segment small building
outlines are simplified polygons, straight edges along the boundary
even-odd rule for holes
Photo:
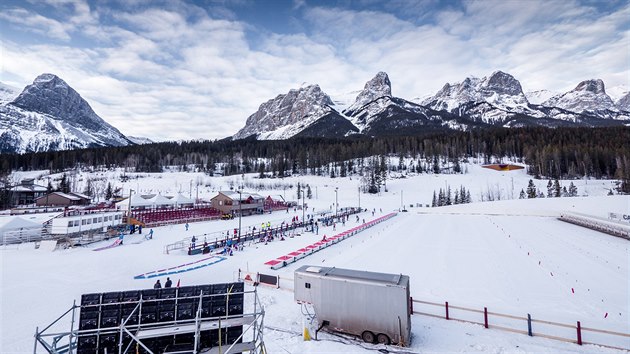
[[[511,164],[489,164],[487,165],[482,165],[483,168],[492,169],[492,170],[501,171],[508,171],[524,169],[524,166],[517,165]]]
[[[270,195],[265,198],[264,205],[265,210],[268,211],[285,209],[288,207],[283,196],[279,195]]]
[[[47,191],[47,187],[34,184],[34,179],[23,179],[20,184],[11,188],[11,205],[29,205],[34,203],[36,199],[44,195]]]
[[[264,204],[265,198],[257,194],[251,193],[242,193],[231,191],[220,191],[217,196],[216,196],[211,199],[212,207],[218,210],[223,214],[227,214],[238,215],[241,211],[243,215],[251,215],[257,213],[263,213],[264,209]]]
[[[91,201],[91,197],[78,193],[72,193],[54,192],[40,197],[35,200],[35,204],[38,206],[64,206],[85,205],[89,205]]]
[[[114,227],[122,224],[124,211],[105,211],[103,212],[80,212],[72,215],[60,216],[52,220],[51,234],[56,235],[65,235],[78,233],[95,230],[105,230],[109,227]]]

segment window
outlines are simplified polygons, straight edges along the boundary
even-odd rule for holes
[[[222,206],[223,204],[223,200],[219,200],[219,206]]]
[[[305,283],[305,288],[311,289],[309,288],[311,288],[311,284],[309,283]]]
[[[84,225],[86,225],[86,220],[84,219],[85,220],[81,220],[81,224]]]
[[[93,223],[97,223],[98,218],[93,218]]]
[[[68,223],[68,227],[72,227],[73,225],[73,221],[69,221]]]
[[[102,216],[101,218],[100,216],[98,219],[98,222],[102,222],[103,220]]]
[[[74,223],[75,228],[77,226],[79,226],[79,220],[75,220]]]

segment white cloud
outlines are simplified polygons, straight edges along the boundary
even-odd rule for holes
[[[7,9],[0,12],[0,19],[7,21],[14,25],[18,25],[21,29],[35,33],[64,41],[70,40],[69,27],[60,22],[50,18],[48,18],[21,8],[15,8],[11,9]]]
[[[3,73],[23,78],[25,84],[44,71],[58,74],[86,98],[100,116],[126,134],[159,140],[174,139],[222,138],[234,134],[262,103],[306,82],[319,84],[326,93],[335,94],[358,90],[379,71],[387,71],[392,82],[394,94],[407,99],[434,93],[447,82],[461,81],[468,75],[483,76],[500,69],[516,76],[527,90],[546,88],[555,91],[569,90],[583,79],[603,78],[608,87],[628,83],[629,61],[627,20],[630,16],[627,6],[606,16],[572,1],[518,2],[480,1],[468,2],[460,9],[427,10],[426,4],[410,7],[403,19],[390,13],[321,7],[309,8],[307,2],[296,1],[293,15],[306,30],[288,34],[270,33],[233,19],[237,17],[219,1],[219,6],[205,9],[182,2],[170,2],[158,9],[150,2],[127,3],[120,9],[98,5],[94,8],[80,0],[48,0],[48,4],[59,11],[65,21],[48,18],[28,10],[14,9],[0,13],[0,20],[18,24],[24,21],[24,29],[66,41],[78,30],[90,42],[88,48],[65,45],[23,45],[10,41],[3,42]],[[386,5],[402,12],[402,2],[395,0]],[[248,35],[255,30],[257,42],[252,44]]]

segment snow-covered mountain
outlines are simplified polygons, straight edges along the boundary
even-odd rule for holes
[[[18,96],[20,92],[19,89],[9,85],[0,82],[0,104],[4,104],[10,102]]]
[[[379,72],[375,77],[370,80],[364,85],[364,89],[358,94],[353,104],[345,110],[342,113],[347,116],[352,116],[360,109],[371,102],[380,98],[387,97],[391,97],[391,83],[388,76],[385,72]]]
[[[454,84],[445,84],[443,88],[434,96],[422,102],[422,104],[437,110],[445,110],[450,112],[454,112],[461,106],[469,102],[485,102],[502,109],[520,107],[526,107],[529,103],[522,90],[520,82],[510,75],[501,71],[496,71],[491,76],[480,79],[473,77],[466,78],[463,82]]]
[[[85,100],[72,88],[65,81],[53,74],[42,74],[36,78],[32,84],[27,86],[15,99],[8,103],[0,105],[0,153],[15,152],[35,152],[53,150],[62,150],[101,146],[120,146],[132,144],[130,140],[96,114]]]
[[[627,92],[627,93],[616,101],[616,105],[618,109],[628,112],[630,112],[630,92]]]
[[[540,90],[525,92],[525,95],[528,101],[532,104],[540,104],[545,101],[556,95],[557,95],[557,93],[547,90],[542,89],[544,90]]]
[[[322,119],[328,120],[328,125],[339,125],[343,135],[348,132],[355,130],[350,123],[331,107],[335,104],[328,95],[322,91],[318,85],[308,85],[296,90],[292,89],[286,94],[282,94],[260,105],[258,111],[248,117],[245,127],[234,135],[233,139],[240,139],[255,136],[259,139],[275,140],[280,139],[286,139],[299,134],[303,136],[320,136],[318,130],[313,130],[314,135],[308,132],[311,125]]]
[[[137,145],[151,144],[155,142],[149,138],[143,137],[127,136],[128,139],[132,142]]]
[[[604,82],[600,79],[584,80],[578,84],[575,89],[559,95],[554,96],[542,103],[543,106],[552,107],[557,107],[578,113],[587,112],[596,112],[606,110],[617,110],[613,101],[606,93]]]
[[[334,101],[316,85],[307,86],[277,97],[261,105],[258,111],[249,117],[245,126],[233,138],[238,139],[254,136],[259,139],[285,139],[295,136],[316,136],[339,137],[351,134],[360,134],[372,136],[401,135],[450,130],[465,130],[475,127],[501,126],[508,127],[541,126],[549,127],[572,126],[612,126],[630,123],[629,103],[630,99],[627,94],[615,104],[606,94],[602,80],[590,80],[580,83],[575,89],[563,94],[555,94],[546,90],[533,91],[525,94],[519,81],[510,74],[500,71],[496,71],[489,76],[482,78],[469,77],[458,83],[446,84],[435,95],[409,101],[392,95],[392,84],[386,72],[379,72],[365,84],[363,90],[349,94],[335,95]]]

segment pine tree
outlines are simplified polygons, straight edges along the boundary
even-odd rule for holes
[[[435,174],[439,174],[440,172],[440,168],[437,156],[434,156],[433,159],[433,173]]]
[[[454,205],[460,204],[459,190],[455,190],[454,199],[453,203],[456,204]]]
[[[70,191],[70,187],[69,182],[65,173],[64,173],[58,186],[58,188],[57,190],[63,193],[69,193]]]
[[[306,196],[308,199],[312,199],[312,192],[311,188],[309,184],[307,184],[307,189]]]
[[[574,197],[578,196],[578,191],[576,186],[575,186],[572,181],[569,186],[569,188],[568,193],[570,197]]]
[[[565,185],[562,189],[562,193],[561,191],[562,197],[568,197],[569,195],[568,191],[567,190],[566,186]]]
[[[112,199],[114,192],[112,187],[111,182],[108,182],[105,193],[105,199],[108,200],[108,201]]]
[[[458,174],[461,173],[461,168],[458,157],[454,159],[454,164],[453,171]]]
[[[554,190],[554,197],[560,197],[561,195],[561,187],[558,179],[555,179],[553,188]]]
[[[446,205],[445,202],[445,196],[444,191],[440,188],[438,195],[438,206],[442,206]]]
[[[446,197],[445,202],[446,204],[444,205],[452,205],[452,195],[450,186],[447,186],[447,189],[445,199]]]
[[[93,196],[93,183],[91,179],[87,179],[86,184],[85,191],[84,189],[84,194],[91,197]]]
[[[530,179],[528,184],[527,191],[527,198],[531,199],[537,197],[537,191],[532,179]]]
[[[299,181],[297,184],[297,198],[298,200],[301,199],[302,192],[301,191],[301,185]]]
[[[467,190],[466,193],[466,199],[465,203],[471,203],[472,201],[471,195],[469,190]]]
[[[519,195],[519,199],[525,199],[526,197],[525,191],[522,188]]]
[[[430,206],[435,207],[437,206],[437,198],[435,190],[434,189],[432,201],[432,205]]]
[[[551,198],[552,197],[554,196],[554,190],[553,185],[551,180],[549,180],[547,186],[547,197]]]

